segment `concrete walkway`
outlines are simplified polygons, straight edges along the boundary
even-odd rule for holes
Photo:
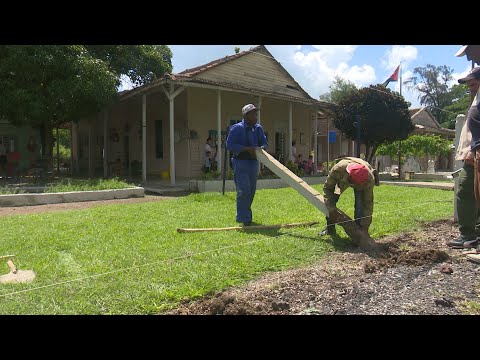
[[[449,183],[443,182],[431,182],[411,181],[380,181],[380,184],[392,185],[397,186],[420,187],[421,188],[429,188],[454,191],[454,184],[453,182]]]

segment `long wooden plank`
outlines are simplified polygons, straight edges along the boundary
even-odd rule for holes
[[[317,224],[320,222],[307,222],[303,223],[292,223],[288,224],[268,225],[239,226],[220,228],[178,228],[177,231],[182,233],[191,232],[206,232],[221,231],[244,230],[255,230],[272,229],[287,228],[305,226],[312,226]]]
[[[296,175],[263,149],[257,149],[256,151],[257,159],[259,160],[286,183],[297,191],[314,206],[327,216],[330,215],[325,205],[324,198],[319,192],[310,186],[302,179]]]

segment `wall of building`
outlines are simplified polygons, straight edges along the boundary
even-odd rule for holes
[[[188,88],[188,125],[190,130],[194,130],[198,137],[190,140],[191,178],[200,177],[204,156],[204,149],[207,138],[213,131],[216,135],[217,125],[217,90],[198,88]],[[285,101],[262,97],[260,121],[263,128],[267,135],[267,140],[269,144],[268,153],[275,154],[276,147],[275,133],[284,134],[284,151],[287,152],[286,144],[288,137],[289,103]],[[245,104],[252,103],[258,106],[259,100],[258,96],[227,91],[221,91],[221,129],[225,132],[227,125],[241,121],[242,117],[241,109]],[[297,142],[297,153],[307,154],[314,147],[311,140],[312,132],[310,120],[312,115],[313,108],[299,104],[293,104],[293,132]],[[222,139],[222,158],[224,155],[224,147],[225,133],[223,134]]]

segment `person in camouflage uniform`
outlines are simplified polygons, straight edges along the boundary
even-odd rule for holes
[[[373,207],[373,189],[375,185],[379,186],[379,180],[377,172],[369,163],[359,158],[351,157],[339,158],[337,163],[333,166],[324,185],[324,194],[325,204],[330,213],[336,210],[336,205],[341,194],[349,187],[354,188],[355,200],[355,222],[363,229],[368,232],[369,227],[372,221]],[[336,234],[335,225],[327,216],[327,232],[331,235]]]

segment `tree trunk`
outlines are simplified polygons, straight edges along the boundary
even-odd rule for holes
[[[367,158],[367,162],[371,164],[371,165],[375,165],[376,164],[372,164],[373,159],[375,155],[378,145],[376,143],[372,148],[371,152],[369,153],[369,157]],[[375,168],[377,167],[375,166],[374,166]]]
[[[370,147],[369,142],[365,142],[365,160],[366,162],[368,158],[370,153]]]
[[[44,143],[44,145],[42,142],[42,155],[44,159],[47,159],[48,168],[48,172],[53,170],[53,151],[54,143],[53,130],[53,126],[48,123],[43,125]]]

